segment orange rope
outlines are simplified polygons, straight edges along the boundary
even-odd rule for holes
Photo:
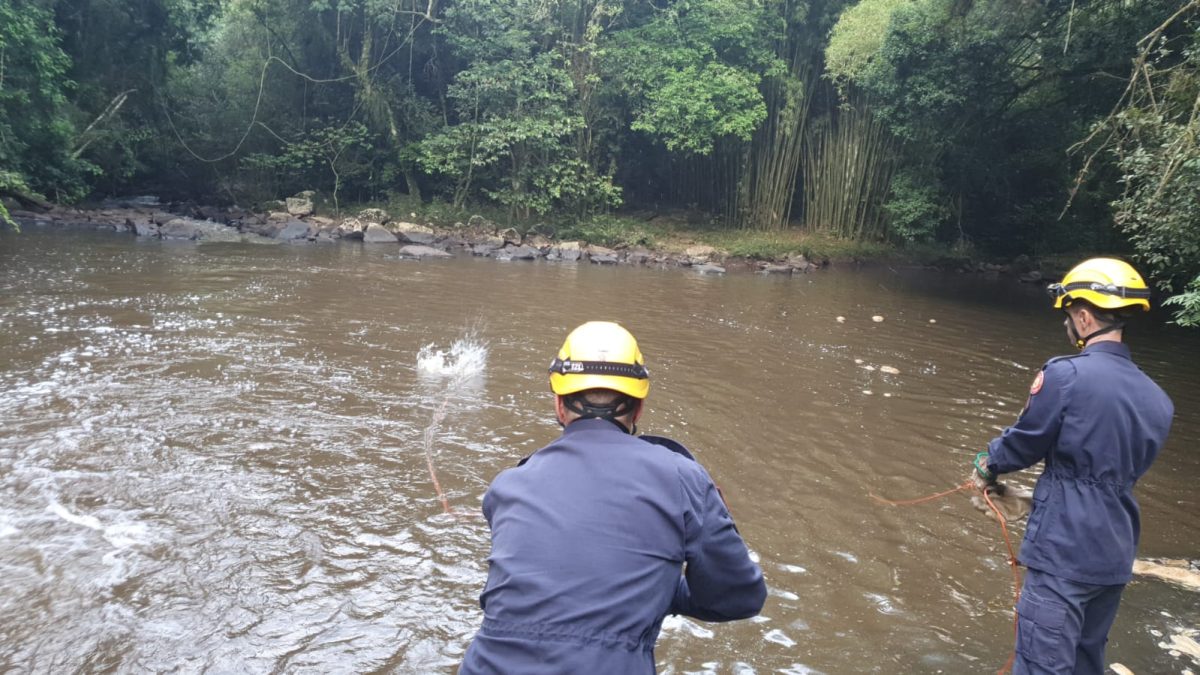
[[[869,496],[881,503],[893,506],[902,506],[913,505],[930,501],[958,492],[974,488],[973,481],[968,481],[952,489],[916,499],[895,501],[882,498],[870,492]]]
[[[986,502],[995,515],[1000,526],[1009,557],[1009,563],[1013,572],[1014,584],[1014,613],[1013,617],[1014,649],[1010,654],[1004,666],[996,674],[1002,675],[1010,670],[1015,660],[1015,643],[1018,621],[1017,606],[1020,596],[1020,581],[1019,566],[1004,516],[992,501],[986,490],[979,490]],[[975,488],[973,479],[968,481],[952,489],[919,498],[907,500],[887,500],[872,493],[868,495],[878,502],[892,506],[906,506],[929,502],[959,492]]]
[[[440,406],[435,412],[424,434],[424,451],[429,473],[439,499],[446,515],[457,515],[452,512],[447,499],[442,489],[435,470],[432,453],[432,447],[433,439],[444,417],[449,399],[449,394],[447,394]]]

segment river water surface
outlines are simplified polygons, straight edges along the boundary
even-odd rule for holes
[[[445,672],[454,670],[482,617],[476,600],[485,580],[489,536],[478,505],[491,477],[557,436],[545,368],[569,329],[588,319],[620,320],[638,336],[654,379],[643,430],[674,437],[690,447],[723,487],[741,530],[764,569],[771,593],[761,618],[723,626],[670,618],[656,650],[660,671],[671,673],[995,672],[1011,651],[1012,582],[999,529],[959,495],[913,507],[881,507],[868,493],[903,500],[960,484],[975,452],[1018,414],[1039,364],[1069,347],[1042,291],[1006,280],[891,268],[830,270],[791,278],[464,258],[435,262],[399,261],[392,247],[239,245],[148,242],[114,235],[29,231],[0,237],[0,672]],[[1198,558],[1200,454],[1200,335],[1148,324],[1130,331],[1136,361],[1173,396],[1178,412],[1170,443],[1137,490],[1143,509],[1142,557]],[[1108,654],[1137,673],[1181,672],[1198,664],[1159,645],[1200,623],[1198,595],[1151,580],[1136,580],[1127,588]],[[432,465],[452,515],[447,514],[430,474]]]

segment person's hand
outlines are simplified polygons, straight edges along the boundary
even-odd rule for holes
[[[996,476],[987,468],[988,462],[988,452],[980,452],[976,456],[973,462],[973,469],[971,473],[973,483],[976,489],[981,491],[985,489],[996,482]]]

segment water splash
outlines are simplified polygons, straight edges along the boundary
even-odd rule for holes
[[[485,371],[488,353],[488,345],[472,334],[456,340],[452,343],[448,351],[444,351],[431,344],[427,344],[418,351],[416,366],[418,374],[427,378],[448,379],[453,383],[462,382],[482,375]]]

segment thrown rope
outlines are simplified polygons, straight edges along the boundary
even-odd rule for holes
[[[1007,548],[1010,566],[1013,572],[1014,588],[1013,630],[1015,643],[1018,621],[1017,605],[1019,602],[1021,585],[1018,562],[1007,526],[1006,519],[993,502],[988,492],[984,489],[979,491],[987,504],[994,514],[1000,526],[1003,538]],[[969,480],[951,489],[923,497],[906,500],[889,500],[869,492],[872,498],[878,502],[892,506],[909,506],[936,500],[949,495],[967,490],[976,489],[973,480]],[[1015,645],[1013,650],[1010,654],[1005,664],[996,674],[1000,675],[1009,672],[1015,660]]]
[[[428,470],[439,500],[446,515],[457,517],[450,507],[446,496],[440,484],[434,465],[432,449],[434,438],[445,416],[451,393],[447,392],[440,405],[435,411],[429,424],[424,431],[423,439],[424,443],[423,447]]]

